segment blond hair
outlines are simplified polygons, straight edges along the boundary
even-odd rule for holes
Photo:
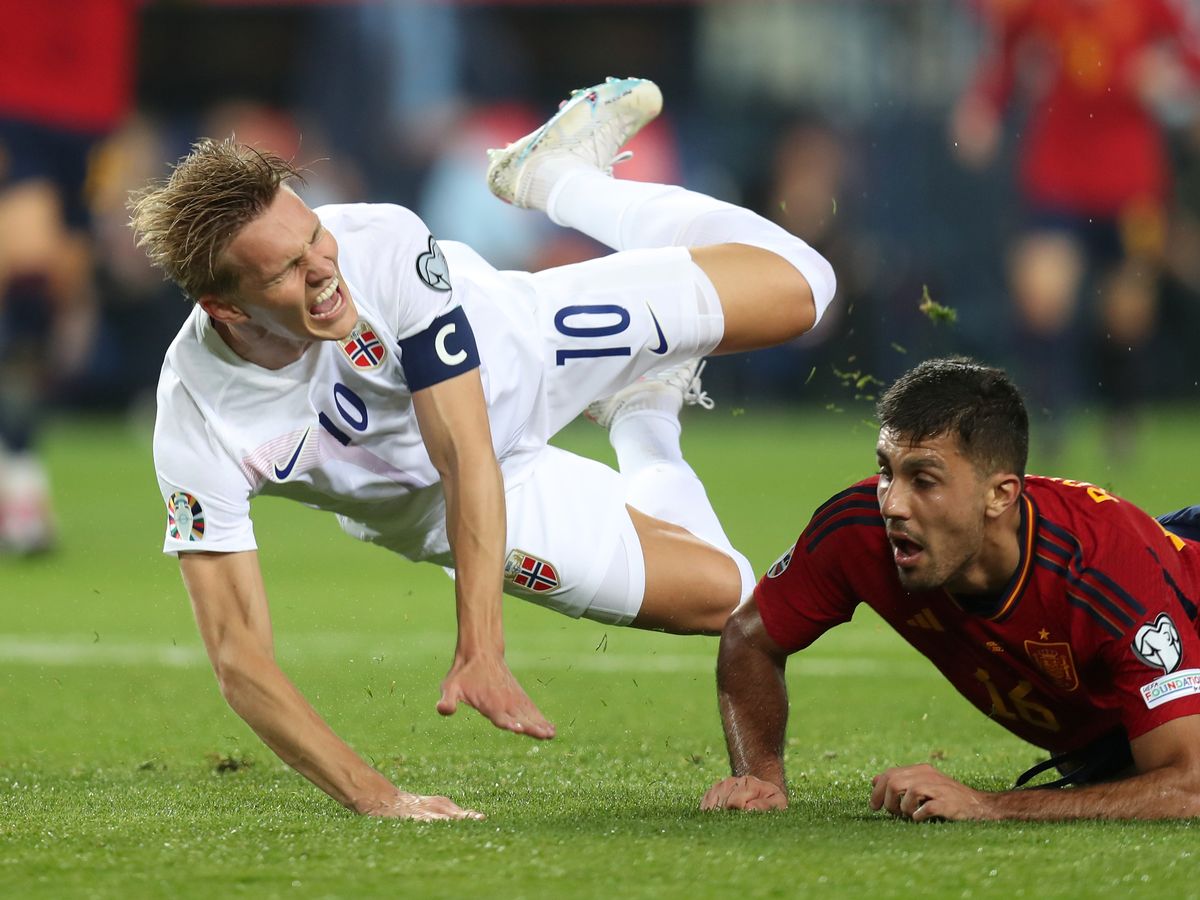
[[[279,156],[241,144],[232,137],[221,141],[202,139],[175,166],[169,177],[131,195],[128,206],[131,213],[130,225],[152,263],[160,268],[194,300],[206,294],[226,295],[236,287],[237,273],[222,261],[222,253],[241,228],[261,214],[274,199],[281,185],[293,178],[304,182],[299,169]]]

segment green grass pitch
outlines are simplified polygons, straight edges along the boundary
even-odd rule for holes
[[[490,814],[486,822],[420,824],[355,818],[284,767],[224,705],[200,645],[174,561],[160,554],[163,513],[152,475],[148,434],[116,422],[80,422],[53,428],[47,446],[63,533],[62,552],[43,559],[0,563],[0,897],[482,897],[1101,896],[1117,891],[1157,897],[1197,896],[1197,828],[1190,823],[950,824],[915,826],[869,812],[869,778],[887,766],[929,760],[977,787],[1000,789],[1041,755],[972,711],[921,658],[868,613],[828,636],[789,665],[792,711],[788,742],[793,808],[770,815],[699,814],[697,800],[727,766],[713,693],[714,639],[669,637],[580,623],[513,601],[505,605],[510,663],[530,693],[559,727],[559,738],[543,745],[500,732],[469,710],[444,720],[433,709],[453,645],[453,591],[440,569],[413,565],[343,536],[330,517],[267,500],[254,508],[281,663],[336,730],[402,787],[445,794]],[[856,414],[741,412],[722,408],[685,420],[685,448],[734,540],[761,570],[788,547],[816,504],[872,469],[874,433]],[[1193,467],[1200,426],[1183,410],[1152,416],[1136,463],[1117,469],[1105,461],[1094,424],[1080,427],[1060,474],[1096,481],[1158,513],[1200,500]],[[600,430],[576,425],[560,443],[607,460],[611,456]]]

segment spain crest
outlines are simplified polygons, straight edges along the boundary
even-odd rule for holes
[[[1070,645],[1065,642],[1038,642],[1026,640],[1024,646],[1031,661],[1039,669],[1060,689],[1068,692],[1073,691],[1080,685]]]
[[[361,370],[376,369],[383,361],[386,355],[385,345],[378,337],[368,322],[360,319],[348,337],[338,343],[342,350],[353,366]]]
[[[544,593],[554,590],[560,583],[556,567],[521,550],[514,548],[507,557],[504,568],[504,579],[515,586],[536,593]]]
[[[198,541],[203,539],[205,528],[204,512],[200,503],[195,497],[186,492],[179,491],[172,494],[167,503],[168,533],[173,540]]]

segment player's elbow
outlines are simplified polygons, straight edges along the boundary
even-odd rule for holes
[[[758,615],[756,606],[752,601],[743,604],[733,611],[725,622],[721,634],[720,646],[723,651],[738,652],[750,643],[750,636],[757,622],[761,621]]]
[[[786,655],[766,633],[756,602],[751,601],[742,604],[729,617],[722,630],[718,653],[718,680],[724,682],[732,673],[751,670],[758,671],[774,669],[781,673],[785,664]]]

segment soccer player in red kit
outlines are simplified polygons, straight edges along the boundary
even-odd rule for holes
[[[90,358],[99,309],[94,280],[90,196],[95,185],[97,149],[124,120],[133,107],[138,13],[143,0],[42,0],[3,3],[0,33],[0,554],[30,555],[51,549],[56,541],[48,476],[38,454],[38,435],[57,386],[82,372]]]
[[[1168,146],[1160,120],[1167,109],[1186,110],[1194,106],[1200,67],[1197,40],[1173,0],[975,0],[994,38],[971,84],[956,107],[950,127],[955,152],[966,165],[982,168],[998,156],[1005,112],[1022,95],[1032,102],[1019,132],[1018,184],[1024,209],[1020,233],[1009,249],[1008,267],[1018,327],[1014,348],[1033,407],[1055,412],[1042,430],[1049,449],[1065,434],[1066,418],[1086,380],[1068,378],[1069,371],[1086,371],[1087,353],[1096,352],[1113,451],[1131,451],[1136,407],[1143,401],[1152,364],[1147,351],[1155,327],[1157,279],[1163,255],[1170,184]],[[1099,301],[1095,316],[1080,301],[1092,295]]]
[[[733,773],[706,792],[701,808],[772,809],[788,806],[782,751],[788,707],[784,673],[786,660],[867,603],[944,674],[971,703],[1013,733],[1048,751],[1072,790],[977,791],[924,764],[890,769],[874,778],[871,807],[918,821],[929,819],[1167,818],[1200,815],[1200,640],[1196,628],[1200,576],[1200,507],[1156,519],[1093,484],[1023,475],[1029,432],[1022,398],[1004,373],[961,358],[928,361],[899,379],[879,401],[878,474],[837,494],[818,509],[792,549],[773,565],[723,630],[718,661],[719,699]]]

